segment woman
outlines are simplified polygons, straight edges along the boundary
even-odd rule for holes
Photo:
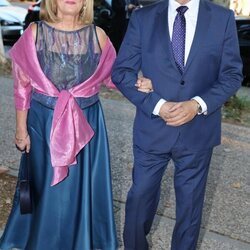
[[[43,16],[43,21],[31,25],[16,44],[10,53],[13,61],[13,69],[15,81],[14,85],[16,112],[16,131],[15,142],[18,149],[28,151],[31,166],[30,175],[34,197],[34,208],[32,214],[21,215],[19,211],[19,189],[16,190],[13,207],[0,243],[0,249],[10,249],[15,248],[29,250],[42,250],[105,249],[109,250],[116,249],[117,245],[112,205],[112,199],[108,143],[102,111],[98,96],[101,81],[111,86],[109,79],[110,72],[115,56],[115,51],[105,33],[99,28],[92,25],[93,15],[93,0],[45,0]],[[22,158],[20,166],[20,176],[25,166]]]
[[[29,153],[30,169],[30,177],[33,191],[34,207],[32,214],[20,215],[19,192],[18,185],[13,202],[13,207],[0,243],[0,249],[10,249],[15,248],[29,250],[78,250],[101,249],[112,250],[117,248],[117,244],[113,214],[109,154],[108,144],[104,119],[98,96],[101,82],[105,82],[107,86],[113,87],[109,77],[112,65],[115,58],[115,50],[104,32],[92,24],[93,16],[93,0],[44,0],[43,21],[30,25],[23,35],[10,52],[13,62],[14,92],[16,111],[16,131],[15,142],[18,149]],[[25,154],[23,154],[20,165],[19,180],[25,170]],[[145,92],[149,91],[143,84],[147,80],[139,79],[137,88]]]

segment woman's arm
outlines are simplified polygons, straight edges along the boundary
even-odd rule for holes
[[[102,28],[96,26],[96,31],[98,42],[99,40],[100,47],[103,52],[104,49],[106,45],[107,47],[108,37],[105,32],[105,31],[101,29]],[[116,86],[112,83],[111,78],[110,76],[105,79],[104,79],[102,83],[108,88],[111,89],[116,89]],[[115,51],[114,47],[113,50]],[[112,64],[114,63],[112,62],[111,62]],[[114,57],[113,59],[115,59]]]
[[[20,151],[24,151],[25,150],[28,154],[30,150],[30,139],[27,128],[27,118],[28,110],[17,110],[16,108],[16,130],[15,139],[15,143],[17,147]]]
[[[32,89],[29,78],[21,69],[18,65],[13,62],[12,67],[13,67],[14,87],[14,95],[16,111],[16,124],[15,143],[18,149],[22,151],[26,150],[27,154],[30,150],[30,140],[27,127],[27,120],[28,110],[30,106],[31,93]],[[37,27],[37,23],[33,23],[29,26],[31,26],[34,42],[36,39]]]
[[[148,93],[153,91],[153,87],[152,82],[150,79],[143,77],[138,77],[137,81],[135,85],[138,89],[138,91],[145,92],[143,93]]]
[[[18,65],[13,62],[12,65],[12,69],[14,81],[14,97],[16,112],[16,126],[15,143],[18,149],[22,151],[26,150],[26,152],[29,152],[30,146],[30,142],[28,134],[27,125],[27,119],[28,109],[30,108],[30,104],[32,88],[30,83],[30,79],[27,76],[21,69]]]
[[[108,38],[104,30],[97,26],[96,25],[96,30],[97,36],[101,49],[102,50],[103,50],[106,44]]]

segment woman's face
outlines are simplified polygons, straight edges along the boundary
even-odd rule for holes
[[[57,15],[58,17],[62,17],[66,15],[75,17],[79,16],[79,14],[86,0],[56,0],[57,2]]]

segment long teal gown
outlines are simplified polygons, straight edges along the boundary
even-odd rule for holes
[[[34,204],[33,214],[20,215],[19,196],[18,184],[13,201],[13,206],[0,242],[0,249],[7,250],[14,248],[29,250],[88,250],[93,249],[112,250],[117,249],[117,243],[113,211],[109,151],[106,129],[101,105],[97,96],[86,99],[78,97],[77,101],[82,109],[85,116],[95,133],[94,137],[81,151],[77,157],[77,164],[69,167],[69,176],[63,181],[55,186],[51,187],[53,171],[51,164],[49,147],[50,143],[50,133],[55,102],[55,98],[33,93],[30,109],[28,113],[28,129],[31,140],[30,160],[31,164],[30,176],[33,190]],[[45,74],[55,85],[59,90],[67,89],[82,82],[91,76],[96,68],[100,57],[101,51],[93,24],[76,31],[70,32],[55,29],[44,22],[39,22],[36,44],[38,58],[42,69]],[[23,175],[25,163],[25,156],[23,154],[20,165],[19,178]]]

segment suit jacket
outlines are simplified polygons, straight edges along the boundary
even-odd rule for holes
[[[220,143],[221,133],[221,108],[225,101],[237,91],[241,84],[242,78],[242,64],[240,56],[236,27],[233,12],[229,10],[205,0],[201,0],[199,10],[196,31],[183,75],[177,68],[173,57],[168,27],[168,1],[161,2],[135,11],[132,15],[128,29],[113,68],[112,79],[119,89],[130,101],[136,105],[136,115],[134,123],[134,144],[147,152],[156,153],[168,152],[174,144],[178,137],[186,147],[195,150],[200,150],[210,148]],[[168,126],[161,118],[152,114],[155,107],[160,98],[170,101],[186,101],[195,96],[200,96],[207,105],[208,111],[207,115],[198,115],[191,121],[181,126],[175,127]],[[152,80],[154,91],[148,94],[139,92],[134,85],[137,79],[137,74],[141,70],[144,76]]]

